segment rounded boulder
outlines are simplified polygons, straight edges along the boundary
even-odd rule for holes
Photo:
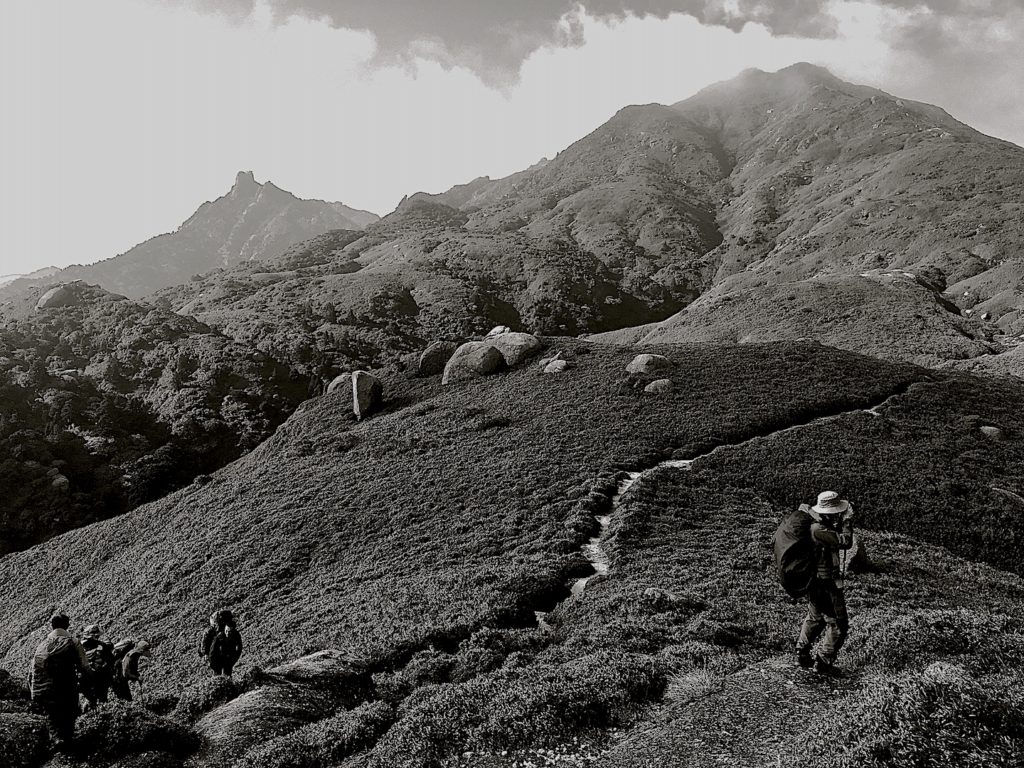
[[[417,371],[420,376],[433,376],[443,373],[445,366],[458,347],[456,343],[444,341],[436,341],[428,346],[420,356],[417,365]]]
[[[570,361],[562,359],[556,359],[550,361],[544,366],[543,371],[544,374],[555,374],[564,373],[570,370],[574,366]]]
[[[979,427],[981,432],[986,438],[996,442],[1000,442],[1004,440],[1005,436],[1003,432],[1000,428],[989,425]]]
[[[337,376],[329,383],[326,390],[327,394],[333,393],[335,391],[340,387],[347,386],[351,379],[351,373],[345,373]]]
[[[500,326],[495,326],[492,330],[488,332],[486,338],[490,339],[501,335],[511,333],[511,329],[507,326],[503,325],[498,325]]]
[[[36,304],[36,310],[41,310],[78,305],[80,302],[80,297],[66,285],[60,285],[52,288],[43,293]]]
[[[542,344],[539,338],[531,334],[518,332],[508,332],[488,339],[487,344],[495,348],[500,352],[508,366],[514,366],[535,355],[541,350]]]
[[[645,393],[658,395],[670,393],[673,390],[674,386],[672,381],[668,379],[658,379],[651,382],[645,386],[644,391]]]
[[[626,367],[626,372],[637,374],[650,374],[670,369],[672,365],[671,361],[667,358],[661,355],[645,353],[636,356]]]
[[[467,342],[458,348],[446,364],[442,379],[442,384],[446,384],[470,380],[498,372],[506,367],[505,359],[501,352],[489,343],[479,342]]]

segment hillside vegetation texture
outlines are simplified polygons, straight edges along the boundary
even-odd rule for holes
[[[8,309],[0,338],[0,555],[24,548],[71,528],[114,516],[182,486],[251,450],[280,424],[307,395],[307,385],[286,366],[194,320],[154,306],[131,301],[78,282],[65,288],[67,306],[35,309],[35,296]]]
[[[655,347],[671,360],[672,389],[657,396],[643,392],[652,377],[625,373],[631,351],[549,337],[548,353],[560,351],[577,366],[554,376],[534,365],[441,389],[438,378],[388,377],[384,411],[357,424],[347,398],[333,392],[307,403],[257,449],[196,486],[0,560],[0,579],[11,592],[0,608],[0,659],[18,677],[52,609],[67,606],[77,623],[99,621],[111,635],[146,636],[156,648],[145,678],[161,734],[181,723],[198,737],[118,748],[85,744],[69,765],[113,765],[106,755],[157,751],[152,764],[206,766],[514,766],[554,764],[643,766],[736,764],[1008,766],[1024,746],[1018,679],[1024,654],[1020,560],[1024,385],[888,363],[808,343]],[[855,502],[874,569],[849,581],[852,637],[841,658],[848,677],[835,682],[793,670],[790,652],[803,610],[785,601],[771,569],[770,536],[781,513],[826,487],[835,487]],[[238,684],[209,681],[194,648],[207,615],[222,604],[232,606],[248,641]],[[612,515],[603,540],[611,568],[570,598],[568,583],[593,571],[581,553],[602,514]],[[644,476],[612,505],[626,472],[709,453],[689,470],[665,468]],[[116,708],[90,717],[129,717]]]
[[[439,338],[463,339],[497,324],[552,335],[601,334],[644,325],[647,330],[609,336],[614,342],[679,343],[813,339],[854,351],[933,366],[951,361],[1000,359],[1021,333],[1020,250],[1024,239],[1024,149],[980,134],[936,108],[842,81],[816,66],[796,65],[774,74],[751,70],[675,105],[632,105],[550,160],[501,180],[482,178],[437,195],[415,194],[356,238],[339,232],[301,245],[285,261],[212,273],[163,293],[173,307],[273,353],[301,357],[310,372],[333,348],[365,365],[381,365]],[[1021,374],[1017,355],[983,368]]]

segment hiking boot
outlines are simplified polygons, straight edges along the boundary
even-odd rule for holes
[[[815,656],[813,663],[814,672],[821,675],[834,678],[838,678],[843,676],[843,672],[833,664],[825,660],[819,656]]]
[[[800,667],[805,669],[809,669],[814,666],[814,660],[811,655],[809,649],[797,649],[797,662]]]

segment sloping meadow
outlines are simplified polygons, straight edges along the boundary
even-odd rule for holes
[[[225,732],[233,756],[257,766],[336,764],[390,766],[503,765],[541,747],[616,754],[608,736],[651,714],[647,707],[663,699],[679,708],[716,690],[734,668],[786,653],[798,617],[772,581],[767,543],[776,517],[790,502],[771,478],[789,477],[785,492],[804,501],[825,484],[858,491],[874,482],[878,495],[858,506],[870,527],[904,530],[902,518],[883,514],[956,458],[971,488],[1009,477],[1016,460],[1014,410],[1024,398],[1020,388],[961,376],[930,382],[928,373],[810,344],[666,348],[674,390],[655,396],[642,392],[650,378],[626,374],[629,350],[550,338],[547,345],[577,363],[567,374],[544,375],[534,366],[442,390],[436,378],[387,380],[385,412],[357,425],[341,392],[308,402],[258,450],[215,474],[210,482],[0,561],[0,579],[11,597],[0,609],[4,666],[21,670],[49,612],[58,605],[72,611],[77,624],[98,620],[112,635],[143,634],[158,646],[146,679],[154,695],[176,695],[206,673],[195,649],[206,615],[221,604],[233,607],[247,644],[241,672],[333,647],[359,669],[359,693],[332,715],[328,706],[261,730],[276,740],[245,748]],[[931,578],[961,566],[935,547],[908,566],[899,556],[912,548],[912,539],[879,536],[881,560],[898,564],[851,604],[881,611],[899,596],[911,611],[977,610],[989,593],[1020,591],[990,569],[978,571],[979,594],[960,601],[943,597],[949,582]],[[669,456],[686,457],[847,410],[852,414],[719,453],[698,463],[693,473],[665,469],[633,486],[609,528],[610,575],[593,580],[581,598],[568,599],[567,581],[589,570],[580,553],[625,471],[650,467]],[[868,451],[834,451],[861,441],[890,446],[902,475]],[[867,668],[901,642],[897,637],[884,648],[852,644],[850,654]],[[976,510],[948,502],[941,508],[967,532],[975,530]],[[973,559],[1001,560],[1000,550],[979,547],[965,534],[959,550]],[[1003,441],[974,436],[991,421],[1002,425]],[[880,417],[860,412],[899,392]],[[534,610],[551,610],[550,629],[537,628]],[[1001,599],[1007,635],[1019,625]],[[242,686],[253,692],[267,685],[257,673]],[[752,454],[744,466],[727,463],[736,451]],[[1003,531],[1019,537],[1013,516],[1005,515]],[[992,402],[967,396],[992,386]],[[784,474],[786,463],[805,467],[806,475]],[[936,534],[931,540],[955,546],[955,537]],[[949,433],[966,418],[972,431]],[[943,658],[925,643],[924,659]],[[955,626],[975,627],[973,613]],[[733,467],[718,477],[711,466]]]
[[[73,612],[76,624],[98,621],[110,634],[143,634],[157,645],[152,684],[172,688],[201,671],[195,643],[211,609],[228,604],[240,616],[248,664],[276,662],[332,646],[367,657],[420,646],[429,639],[456,639],[487,623],[517,621],[531,616],[536,602],[555,598],[568,573],[580,567],[579,543],[592,533],[592,521],[572,512],[602,473],[651,465],[673,450],[725,443],[819,414],[874,403],[921,375],[916,369],[888,365],[814,345],[780,344],[761,347],[672,348],[674,393],[659,397],[645,395],[624,369],[632,355],[626,350],[551,340],[550,347],[575,353],[579,367],[561,376],[543,376],[533,367],[442,390],[437,379],[388,381],[389,411],[357,425],[344,392],[309,401],[269,440],[252,453],[215,474],[211,483],[190,487],[114,521],[97,524],[0,561],[0,577],[8,596],[0,610],[0,649],[7,664],[19,669],[50,612],[59,605]]]

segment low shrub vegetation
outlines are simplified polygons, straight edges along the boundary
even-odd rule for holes
[[[200,745],[199,737],[190,729],[174,721],[154,714],[135,704],[109,703],[88,712],[79,719],[74,748],[74,756],[90,765],[109,765],[132,755],[150,752],[163,753],[177,757],[184,757],[194,752]]]
[[[47,723],[44,717],[35,714],[0,711],[0,764],[8,768],[35,768],[43,763],[48,752],[49,738]]]
[[[985,768],[1017,765],[1024,750],[1024,700],[1019,691],[1019,679],[980,682],[963,667],[938,661],[921,670],[903,673],[891,679],[875,680],[859,695],[833,711],[824,712],[807,732],[801,749],[791,756],[789,764],[809,768],[915,768],[919,766],[958,768]]]
[[[347,757],[371,746],[391,725],[395,716],[392,707],[382,701],[362,705],[352,710],[346,710],[323,720],[302,727],[285,736],[273,739],[250,751],[235,764],[239,768],[328,768],[337,764]]]
[[[242,692],[239,684],[232,678],[217,675],[204,678],[194,683],[183,691],[172,714],[173,719],[188,724],[193,723],[203,715],[237,697]]]

